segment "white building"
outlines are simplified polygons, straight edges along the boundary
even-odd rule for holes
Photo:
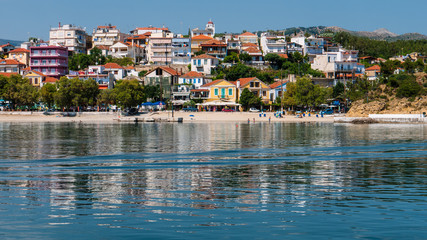
[[[121,42],[117,42],[109,48],[109,53],[112,57],[117,58],[123,58],[127,57],[131,58],[136,62],[140,62],[140,61],[145,59],[145,46],[141,46],[137,44],[127,43]]]
[[[262,33],[261,36],[260,40],[261,46],[263,53],[264,56],[269,53],[284,54],[286,53],[286,45],[287,47],[286,41],[286,37],[284,36],[272,36],[267,33]]]
[[[192,58],[191,71],[196,71],[194,72],[202,73],[206,75],[210,75],[211,74],[211,70],[219,65],[219,59],[206,54],[203,54]]]
[[[133,35],[143,35],[147,33],[148,32],[152,33],[150,34],[157,33],[170,33],[169,29],[164,27],[160,28],[150,26],[148,27],[136,28],[129,32]]]
[[[60,25],[56,28],[51,28],[49,35],[49,45],[56,46],[63,46],[67,47],[69,51],[72,51],[76,53],[86,53],[87,40],[88,36],[86,32],[85,33],[85,28],[79,27],[70,24]]]
[[[206,83],[205,80],[204,76],[202,73],[194,72],[196,71],[191,71],[183,75],[178,78],[178,83],[179,85],[186,84],[191,84],[195,89],[199,89],[200,87]]]
[[[154,33],[150,36],[146,50],[147,59],[150,64],[159,65],[167,65],[172,63],[172,38],[174,37],[172,33],[166,33],[162,32],[160,33]]]
[[[120,32],[120,30],[115,26],[107,25],[109,26],[99,26],[95,29],[93,30],[93,34],[92,39],[93,47],[102,46],[107,46],[109,47],[120,41],[124,41],[129,35]]]
[[[213,38],[215,34],[215,24],[211,21],[209,21],[206,25],[205,30],[196,28],[191,30],[191,37],[193,37],[201,35],[209,36]]]

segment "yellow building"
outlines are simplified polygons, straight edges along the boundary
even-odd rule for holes
[[[236,99],[237,93],[236,85],[230,82],[223,79],[219,79],[206,84],[201,86],[201,89],[209,89],[209,95],[207,99],[204,104],[199,104],[199,107],[206,110],[214,111],[218,111],[237,110],[240,105],[236,103]]]
[[[32,70],[23,76],[28,79],[29,79],[30,83],[31,84],[36,87],[41,87],[41,86],[43,82],[46,77],[47,76],[37,71]]]
[[[238,93],[237,96],[237,103],[240,99],[240,96],[243,90],[246,88],[257,96],[261,98],[262,102],[266,104],[271,104],[270,100],[269,93],[271,89],[269,85],[266,84],[257,78],[255,77],[251,77],[249,78],[241,78],[236,81],[236,85]]]
[[[18,48],[10,51],[7,59],[12,59],[17,61],[21,63],[27,65],[25,66],[29,66],[29,57],[30,51],[26,49],[20,48]]]

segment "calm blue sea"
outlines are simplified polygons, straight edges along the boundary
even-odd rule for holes
[[[385,124],[361,125],[321,123],[202,123],[90,124],[68,123],[0,123],[0,239],[280,239],[427,239],[427,125]]]

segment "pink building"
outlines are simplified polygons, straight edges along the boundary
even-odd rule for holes
[[[52,46],[39,46],[35,47],[30,47],[30,64],[31,70],[38,71],[50,77],[60,78],[61,76],[65,76],[68,72],[68,50],[66,47]]]

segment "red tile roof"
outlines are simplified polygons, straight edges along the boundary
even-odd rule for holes
[[[216,84],[222,81],[227,81],[224,79],[219,79],[214,81],[213,81],[209,83],[207,83],[201,86],[202,87],[208,87]]]
[[[189,91],[194,92],[209,92],[209,90],[207,89],[192,89]]]
[[[22,53],[20,52],[30,53],[30,51],[26,49],[22,48],[19,48],[9,51],[9,53]]]
[[[35,74],[39,75],[43,77],[45,77],[47,76],[42,73],[38,71],[32,70],[32,72],[37,73]]]
[[[12,46],[13,48],[13,45],[9,43],[2,45],[0,45],[0,49],[1,48],[8,46]]]
[[[177,76],[179,75],[177,71],[172,68],[164,66],[162,66],[154,68],[145,74],[146,75],[150,74],[151,73],[157,69],[159,68],[162,69],[162,70],[167,72],[172,75]]]
[[[0,72],[0,76],[11,77],[9,76],[16,75],[21,75],[17,73],[8,73]]]
[[[98,26],[97,29],[114,29],[117,27],[115,26]]]
[[[250,32],[246,32],[239,35],[240,36],[258,36]]]
[[[147,36],[145,35],[136,35],[132,36],[128,38],[126,38],[131,40],[133,39],[134,40],[142,40],[147,38]]]
[[[278,54],[279,56],[283,58],[288,59],[288,55],[286,54]]]
[[[218,59],[214,57],[206,54],[201,54],[201,55],[193,57],[192,59]]]
[[[254,47],[250,47],[244,50],[245,51],[249,53],[260,53],[262,52],[258,49]]]
[[[135,70],[135,67],[133,66],[128,66],[126,67],[125,68],[125,69],[130,70]]]
[[[199,35],[194,37],[193,36],[192,40],[212,40],[213,38],[209,36],[203,35]]]
[[[253,43],[244,43],[243,42],[242,47],[258,47],[258,45]]]
[[[92,49],[96,47],[97,48],[101,50],[109,50],[109,46],[101,45],[97,45],[99,46],[94,46]]]
[[[282,82],[284,84],[288,82],[286,81],[281,82],[283,81],[278,81],[274,83],[269,85],[270,88],[273,89],[274,89],[282,85]]]
[[[258,79],[255,77],[251,77],[247,78],[241,78],[237,80],[240,81],[240,86],[243,86],[255,79]]]
[[[25,65],[15,60],[11,59],[0,59],[0,65]]]
[[[59,80],[57,78],[51,77],[46,77],[44,82],[53,83],[57,82]]]
[[[123,69],[123,67],[116,63],[108,63],[103,66],[107,69]]]
[[[375,65],[371,67],[365,69],[365,71],[380,71],[381,69],[382,68],[378,65]]]
[[[201,46],[213,45],[222,46],[227,46],[227,44],[221,41],[214,39],[201,43]]]
[[[203,74],[193,71],[191,71],[187,73],[179,77],[183,78],[186,78],[203,77]]]

